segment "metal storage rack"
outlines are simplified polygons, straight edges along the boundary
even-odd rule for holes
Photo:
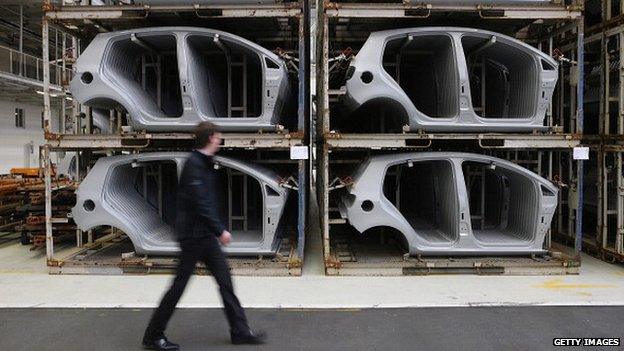
[[[224,133],[224,150],[254,158],[266,163],[291,164],[296,171],[284,182],[285,186],[297,190],[297,222],[291,239],[286,239],[275,258],[252,257],[231,259],[234,274],[273,275],[301,275],[306,230],[307,160],[288,160],[287,153],[291,146],[307,145],[309,94],[308,50],[309,46],[308,35],[307,1],[287,2],[271,5],[242,5],[236,4],[212,5],[70,5],[54,6],[48,1],[43,1],[45,16],[42,23],[44,70],[44,129],[46,145],[41,149],[45,179],[46,223],[46,257],[51,273],[100,273],[105,274],[138,273],[170,271],[175,267],[175,258],[139,257],[122,254],[132,250],[132,246],[114,227],[106,236],[95,239],[90,231],[85,244],[79,230],[76,247],[62,257],[55,253],[52,234],[51,191],[51,153],[58,151],[74,151],[85,156],[93,152],[140,152],[148,150],[189,150],[193,135],[186,133],[161,133],[125,132],[121,126],[120,111],[110,111],[112,134],[92,134],[91,111],[72,102],[72,133],[53,132],[50,127],[50,81],[48,35],[51,26],[77,38],[74,46],[79,54],[82,42],[78,38],[87,39],[97,33],[113,30],[178,23],[182,19],[185,25],[208,26],[244,36],[262,37],[263,41],[288,45],[292,49],[291,56],[299,56],[296,66],[298,81],[298,106],[295,131],[280,130],[262,133]],[[75,157],[78,178],[88,165],[80,165],[81,157]],[[68,78],[63,85],[63,95],[68,93]],[[85,125],[81,127],[81,113],[87,116]]]
[[[319,205],[326,273],[334,275],[399,275],[453,272],[466,272],[484,274],[577,274],[580,261],[583,204],[582,193],[575,190],[583,188],[583,162],[572,160],[572,148],[580,145],[583,133],[584,48],[582,44],[584,31],[583,4],[577,1],[567,2],[553,1],[540,4],[494,5],[442,5],[438,2],[413,4],[399,1],[388,3],[367,3],[359,1],[324,2],[317,10],[316,57],[317,61],[316,102],[316,188]],[[506,133],[441,133],[349,134],[333,130],[331,122],[344,88],[331,83],[333,70],[364,42],[371,31],[407,27],[429,26],[434,25],[472,26],[512,35],[529,42],[546,53],[554,54],[558,46],[571,45],[564,54],[566,64],[561,67],[555,102],[547,114],[547,125],[553,127],[549,132],[524,134]],[[513,159],[549,179],[562,183],[558,210],[551,231],[560,232],[574,241],[574,251],[551,244],[549,235],[547,242],[550,253],[547,257],[483,258],[442,258],[408,257],[380,246],[365,247],[361,242],[342,238],[346,221],[338,217],[331,193],[350,184],[348,173],[340,174],[336,167],[357,164],[368,154],[425,149],[430,150],[469,150],[488,153]]]
[[[583,244],[586,251],[604,260],[624,262],[624,175],[622,171],[622,164],[624,148],[624,71],[624,26],[622,20],[624,13],[624,2],[613,0],[595,1],[586,1],[587,19],[584,44],[588,57],[586,64],[587,87],[585,100],[588,124],[585,139],[595,157],[595,173],[590,168],[587,175],[585,211],[589,219],[583,229]]]

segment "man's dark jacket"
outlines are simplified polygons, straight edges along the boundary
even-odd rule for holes
[[[220,236],[226,228],[220,220],[217,196],[217,175],[212,158],[197,151],[193,151],[185,162],[178,186],[176,213],[175,230],[178,240],[193,238],[203,238],[212,235]]]

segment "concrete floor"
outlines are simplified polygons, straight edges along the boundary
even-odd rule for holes
[[[581,274],[572,276],[489,276],[455,275],[386,277],[324,277],[320,233],[313,232],[307,237],[305,262],[302,277],[234,277],[235,287],[243,306],[258,308],[384,308],[462,306],[571,305],[624,305],[624,266],[605,263],[586,255],[582,257]],[[101,308],[109,307],[154,308],[173,277],[168,275],[126,276],[60,276],[48,275],[44,260],[44,250],[32,251],[16,242],[0,244],[0,307],[10,308],[41,307],[53,308],[60,307]],[[221,307],[216,285],[210,276],[196,276],[191,281],[180,303],[179,307]],[[311,220],[319,217],[311,207],[310,228],[321,228]],[[57,250],[62,252],[64,246],[58,245]]]
[[[235,286],[242,303],[246,308],[252,326],[269,332],[269,344],[261,347],[234,347],[228,343],[228,333],[219,298],[213,279],[208,276],[193,277],[170,324],[168,336],[188,350],[429,350],[550,350],[556,337],[624,337],[624,268],[584,256],[579,276],[484,276],[462,275],[388,277],[328,277],[323,275],[320,235],[308,236],[303,277],[234,277]],[[0,244],[0,308],[0,344],[2,350],[139,350],[141,336],[150,314],[172,279],[170,275],[124,276],[56,276],[47,274],[43,251],[33,251],[15,242]]]
[[[217,309],[183,309],[177,311],[170,323],[167,335],[173,341],[181,344],[183,350],[402,350],[480,350],[553,350],[553,337],[599,337],[624,338],[624,307],[480,307],[473,308],[370,309],[360,310],[293,310],[259,309],[247,310],[251,325],[264,330],[269,334],[269,343],[260,347],[254,346],[235,347],[229,344],[228,331],[223,313]],[[0,309],[0,338],[3,350],[93,350],[140,350],[140,338],[152,310],[143,309]],[[617,347],[601,347],[602,351],[621,349]]]
[[[400,307],[477,306],[551,305],[624,305],[624,267],[603,262],[584,255],[580,276],[484,276],[462,275],[437,276],[375,277],[329,277],[322,275],[321,256],[308,255],[303,277],[234,277],[236,289],[244,306],[260,308],[349,308]],[[151,308],[155,306],[172,278],[168,275],[126,276],[59,276],[47,275],[44,263],[44,253],[40,251],[32,252],[17,243],[0,245],[0,307],[110,307]],[[220,307],[220,300],[212,276],[198,276],[193,278],[181,302],[181,307]]]
[[[320,229],[316,209],[313,205],[310,209],[309,226],[315,229],[307,237],[303,277],[234,277],[235,287],[244,306],[259,308],[343,308],[473,306],[558,305],[624,305],[624,266],[609,264],[584,255],[582,259],[581,274],[576,276],[475,276],[471,275],[376,277],[324,277]],[[36,307],[102,307],[152,308],[156,306],[173,277],[169,275],[127,276],[55,276],[47,274],[44,250],[32,251],[15,241],[0,244],[0,307],[11,308]],[[212,276],[197,276],[192,279],[179,307],[220,307],[220,300]],[[63,248],[68,249],[73,245],[56,245],[56,251],[62,255]]]
[[[584,256],[580,276],[483,276],[461,275],[389,277],[328,277],[323,275],[319,235],[308,239],[303,277],[235,277],[235,286],[243,305],[247,308],[252,326],[266,330],[270,335],[269,344],[261,347],[241,347],[252,350],[550,350],[555,337],[624,337],[624,268]],[[47,274],[43,251],[33,251],[14,242],[0,244],[0,308],[0,344],[3,350],[140,350],[140,337],[151,312],[172,279],[171,275],[123,276],[55,276]],[[210,276],[197,276],[192,279],[167,332],[171,339],[182,344],[184,350],[230,350],[239,349],[228,344],[227,327],[221,309],[216,286]]]

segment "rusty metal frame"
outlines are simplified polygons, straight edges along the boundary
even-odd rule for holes
[[[381,262],[373,260],[364,260],[352,261],[347,250],[340,258],[333,261],[326,268],[326,275],[357,276],[417,276],[441,274],[463,274],[512,276],[552,275],[561,275],[580,274],[580,261],[573,256],[562,252],[565,248],[556,245],[550,253],[551,259],[544,259],[537,257],[465,257],[444,258],[436,257],[414,257],[396,258],[391,262]]]
[[[75,20],[101,20],[134,19],[143,20],[151,15],[149,14],[179,12],[193,12],[200,18],[231,18],[254,17],[298,17],[301,13],[301,8],[298,2],[274,4],[262,5],[264,4],[245,4],[241,5],[235,4],[213,5],[142,5],[100,6],[70,5],[55,7],[48,5],[45,17],[50,20],[60,21]]]
[[[583,44],[599,43],[600,47],[600,61],[597,67],[600,75],[599,94],[598,135],[584,135],[584,142],[597,156],[596,189],[596,225],[595,232],[586,232],[581,241],[585,251],[607,261],[616,262],[624,262],[624,180],[622,172],[622,166],[624,147],[624,80],[624,3],[620,2],[617,13],[612,13],[612,0],[602,0],[601,4],[602,8],[602,21],[596,25],[586,28]],[[616,42],[619,62],[614,61],[611,56],[614,52],[608,48],[611,40]],[[608,241],[608,235],[613,229],[615,233],[614,241],[611,245]],[[617,110],[613,125],[611,117],[611,110]],[[581,45],[577,42],[568,46]]]
[[[330,132],[325,135],[326,143],[333,148],[352,148],[375,149],[410,148],[429,148],[433,141],[476,141],[481,148],[528,149],[538,148],[543,149],[568,149],[581,145],[581,136],[569,134],[540,134],[536,135],[528,134],[476,133],[434,133],[412,134],[408,133],[396,134],[345,134]]]
[[[52,150],[72,150],[95,149],[133,149],[137,150],[149,148],[157,141],[183,142],[186,141],[191,142],[195,137],[189,133],[128,133],[126,134],[115,134],[111,135],[105,134],[48,134],[47,143]],[[296,145],[301,145],[302,141],[302,133],[298,132],[294,133],[223,133],[223,148],[263,149],[274,148],[279,149],[286,149]]]
[[[48,41],[50,27],[55,26],[69,35],[80,36],[80,27],[90,26],[102,31],[107,31],[107,24],[132,20],[141,23],[151,16],[166,15],[174,11],[192,13],[201,18],[229,19],[240,18],[294,18],[298,20],[300,66],[299,70],[300,88],[309,87],[308,68],[305,57],[309,55],[309,50],[305,50],[305,44],[309,45],[309,38],[305,38],[306,28],[306,8],[308,1],[303,1],[265,5],[153,5],[149,6],[135,5],[111,6],[53,6],[49,0],[43,0],[44,15],[42,19],[42,50],[44,61],[44,80],[43,84],[44,106],[44,133],[47,143],[42,149],[42,158],[45,177],[47,261],[53,266],[56,261],[52,239],[51,210],[51,167],[50,152],[70,150],[78,154],[95,150],[131,150],[135,152],[151,147],[154,142],[182,143],[192,141],[192,135],[183,133],[168,133],[158,134],[136,133],[124,134],[119,123],[121,119],[118,112],[114,111],[117,135],[91,135],[91,123],[88,111],[84,111],[87,115],[86,134],[83,134],[79,115],[82,107],[74,100],[73,105],[73,134],[53,133],[51,129],[49,48]],[[296,145],[305,145],[309,142],[305,138],[310,111],[300,107],[298,119],[298,131],[292,132],[278,131],[274,133],[254,134],[225,133],[224,140],[224,148],[254,150],[284,150]],[[289,262],[290,267],[300,267],[303,261],[306,225],[305,218],[307,193],[299,191],[298,202],[299,209],[298,238],[300,242],[297,254],[292,257],[298,262]],[[299,184],[305,186],[308,169],[308,160],[299,160],[298,165]],[[309,95],[305,91],[299,95],[299,106],[309,106]],[[75,37],[73,45],[79,53],[80,41]],[[77,156],[76,169],[83,169]],[[77,233],[77,237],[81,239],[82,233]]]
[[[477,12],[482,19],[576,19],[582,17],[583,3],[577,3],[567,6],[563,4],[551,4],[547,6],[523,5],[479,5],[457,4],[450,5],[422,3],[412,4],[406,2],[400,3],[340,3],[325,1],[326,15],[332,17],[388,18],[427,18],[434,12]]]
[[[399,3],[340,3],[324,1],[317,11],[317,31],[316,40],[317,74],[316,78],[317,190],[326,274],[344,274],[340,271],[341,263],[332,249],[330,238],[332,224],[342,224],[342,221],[330,220],[329,207],[330,176],[329,169],[332,150],[390,150],[425,149],[435,142],[448,144],[455,141],[474,141],[481,150],[500,151],[535,150],[541,160],[544,154],[548,165],[547,178],[551,179],[565,167],[575,187],[582,189],[583,179],[583,161],[571,161],[566,164],[556,164],[554,155],[570,152],[573,147],[580,146],[583,136],[583,47],[584,19],[582,15],[583,3],[579,1],[569,5],[554,2],[547,6],[522,6],[494,5],[490,6],[421,4]],[[576,30],[577,35],[571,45],[574,55],[572,59],[579,63],[573,69],[578,71],[579,84],[570,88],[572,105],[559,116],[562,122],[565,117],[572,130],[568,133],[538,134],[471,133],[467,134],[441,133],[399,134],[343,134],[330,130],[329,120],[330,112],[330,96],[341,92],[330,91],[328,83],[329,63],[329,42],[330,20],[338,18],[398,18],[415,20],[425,18],[436,12],[445,13],[476,13],[485,21],[492,19],[506,20],[523,19],[548,20],[553,22],[566,22],[538,40],[548,43],[548,50],[552,53],[554,40],[570,40],[562,34]],[[568,211],[568,226],[575,241],[575,263],[580,259],[582,218],[582,196],[580,202]],[[362,266],[362,274],[379,273],[381,268],[368,269]],[[549,123],[553,121],[552,107],[548,114]],[[401,265],[389,264],[395,268]],[[359,263],[353,263],[354,269]],[[550,235],[547,242],[550,245]]]
[[[50,274],[90,275],[88,274],[111,275],[133,274],[137,275],[169,273],[174,273],[177,262],[176,258],[170,257],[151,257],[131,255],[125,256],[113,255],[109,252],[116,250],[127,239],[119,232],[115,231],[81,247],[77,247],[59,257],[54,258],[48,262]],[[296,247],[287,242],[282,244],[276,257],[269,258],[260,256],[251,260],[242,258],[229,258],[232,275],[288,276],[300,276],[302,271],[301,260],[298,256]],[[196,274],[205,275],[209,274],[203,265],[196,266]],[[98,260],[89,257],[95,256],[101,257],[96,265],[91,263]]]
[[[621,147],[613,147],[601,145],[597,148],[598,166],[598,171],[597,188],[598,192],[597,221],[596,236],[594,241],[587,244],[594,246],[603,260],[608,256],[611,256],[613,260],[624,262],[624,177],[622,173],[623,152]],[[610,226],[609,219],[615,216],[616,221],[615,226],[615,237],[613,245],[610,244],[608,239]],[[614,187],[610,186],[612,178],[615,178],[615,182]],[[613,208],[612,197],[615,197],[615,206]]]

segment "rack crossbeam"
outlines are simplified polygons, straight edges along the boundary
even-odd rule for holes
[[[150,134],[141,134],[103,135],[48,134],[47,143],[51,150],[71,150],[94,149],[141,149],[150,147],[155,142],[164,142],[191,141],[194,135],[187,133],[164,133]],[[282,148],[286,149],[296,145],[301,145],[302,141],[300,133],[282,134],[277,133],[257,134],[233,133],[223,133],[223,148],[243,148],[248,149],[271,148]]]
[[[152,14],[170,14],[173,12],[194,12],[200,18],[209,17],[234,18],[254,17],[259,18],[263,17],[267,18],[278,17],[298,17],[301,13],[301,9],[298,3],[285,3],[287,4],[265,5],[153,5],[148,6],[136,5],[112,6],[65,6],[59,7],[45,13],[45,17],[50,20],[112,20],[145,19]]]
[[[508,134],[449,133],[441,134],[350,134],[326,133],[326,141],[330,148],[368,148],[377,149],[400,148],[425,148],[430,146],[432,142],[436,140],[455,141],[478,141],[479,145],[484,148],[504,148],[523,149],[532,148],[555,149],[568,149],[580,145],[581,141],[579,136],[568,134],[546,134],[542,135]]]
[[[567,6],[554,4],[544,5],[529,5],[525,6],[513,5],[480,5],[458,4],[449,5],[439,4],[413,4],[358,3],[330,3],[325,6],[327,17],[342,18],[425,18],[436,12],[468,12],[477,13],[483,19],[574,19],[582,17],[582,6]]]

